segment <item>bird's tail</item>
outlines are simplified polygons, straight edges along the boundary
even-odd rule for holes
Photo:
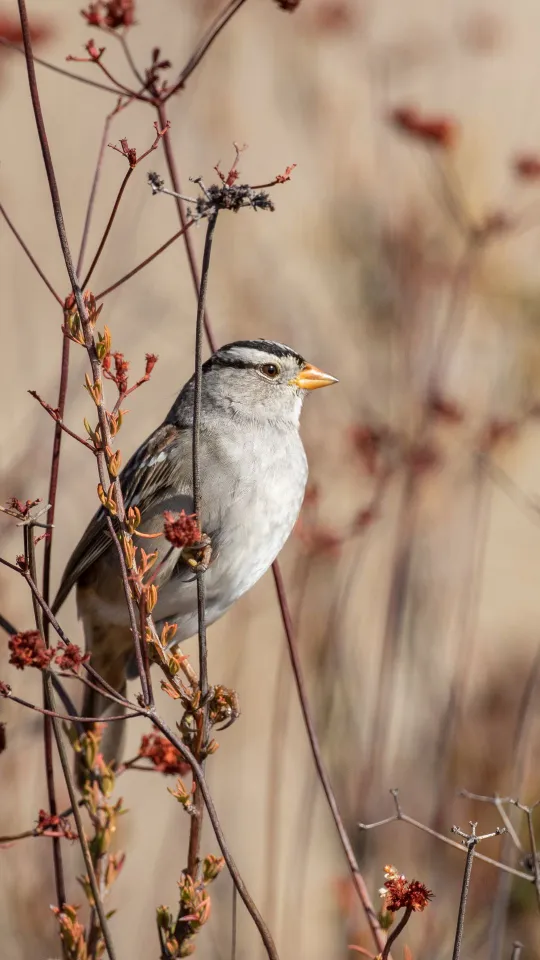
[[[109,686],[122,696],[126,696],[126,667],[132,648],[132,632],[126,627],[106,625],[98,627],[94,624],[90,632],[86,623],[87,646],[91,651],[91,665]],[[96,689],[85,685],[81,716],[99,718],[107,726],[103,729],[99,750],[106,764],[113,763],[117,766],[121,762],[126,730],[125,721],[117,720],[107,722],[107,717],[125,714],[125,708]],[[86,762],[82,753],[76,755],[75,773],[80,788],[87,772]],[[83,724],[87,730],[96,726],[92,723]],[[94,679],[88,675],[88,680],[94,685]]]

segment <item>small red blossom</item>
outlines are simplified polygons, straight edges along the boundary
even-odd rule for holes
[[[424,116],[414,107],[404,106],[395,108],[390,115],[391,122],[401,131],[421,141],[428,146],[439,146],[445,149],[451,148],[455,143],[458,132],[458,125],[451,117]]]
[[[129,361],[125,360],[123,352],[116,352],[113,354],[107,354],[102,361],[102,365],[105,377],[115,382],[120,396],[124,396],[127,393],[128,383]],[[115,367],[114,374],[111,370],[113,358]],[[128,141],[119,141],[122,143]]]
[[[84,654],[78,645],[69,642],[65,648],[59,648],[55,662],[62,670],[71,671],[78,674],[80,666],[91,658],[89,653]]]
[[[16,514],[21,519],[25,519],[33,507],[42,502],[42,498],[38,498],[34,500],[28,500],[24,503],[16,497],[11,497],[6,502],[6,509]]]
[[[397,877],[396,879],[385,882],[385,886],[388,892],[386,896],[386,909],[390,912],[395,912],[403,908],[409,908],[416,912],[422,912],[426,907],[434,895],[424,884],[416,880],[407,881],[404,877]]]
[[[145,357],[146,362],[145,371],[145,377],[149,378],[154,368],[154,367],[158,360],[158,356],[153,354],[146,354]]]
[[[11,652],[9,663],[21,670],[28,666],[37,668],[42,670],[48,667],[55,652],[54,648],[47,648],[44,640],[38,630],[29,630],[12,635],[8,643],[8,646]]]
[[[287,166],[283,174],[276,175],[275,180],[276,184],[285,183],[291,179],[291,175],[293,171],[298,165],[294,163],[291,165]]]
[[[50,837],[63,837],[70,840],[77,840],[77,834],[72,831],[68,819],[59,815],[52,815],[41,809],[39,812],[36,833],[43,836]]]
[[[139,755],[151,761],[157,771],[167,774],[183,776],[191,770],[190,765],[182,759],[180,752],[164,737],[158,734],[150,734],[142,737],[139,749]]]
[[[197,521],[196,514],[187,515],[183,509],[177,517],[169,511],[164,512],[164,534],[166,539],[174,546],[180,549],[187,546],[192,546],[201,542],[202,535]]]
[[[135,0],[96,0],[96,2],[91,2],[86,10],[81,10],[81,14],[86,20],[89,25],[101,28],[106,27],[110,29],[115,29],[119,27],[123,27],[127,28],[133,26],[135,22],[134,16],[135,12]]]
[[[15,561],[17,566],[21,571],[26,572],[28,569],[28,563],[25,556],[21,554],[22,555],[17,555]]]
[[[523,180],[532,181],[540,180],[540,156],[532,154],[523,154],[516,157],[513,162],[513,169],[516,176]]]

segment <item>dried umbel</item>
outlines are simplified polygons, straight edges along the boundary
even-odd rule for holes
[[[433,897],[433,893],[422,883],[415,879],[408,881],[404,875],[399,874],[394,866],[385,866],[385,882],[379,893],[384,900],[384,908],[390,912],[396,912],[402,909],[406,909],[416,912],[422,912]]]

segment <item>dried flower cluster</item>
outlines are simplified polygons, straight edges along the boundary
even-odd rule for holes
[[[10,664],[21,670],[27,667],[34,667],[41,670],[46,669],[50,664],[53,658],[57,654],[55,661],[63,671],[78,672],[81,665],[89,660],[90,654],[83,654],[82,650],[75,644],[69,643],[65,646],[56,648],[52,647],[47,648],[44,640],[38,630],[29,630],[20,632],[11,636],[8,645],[11,655],[9,660]]]
[[[399,874],[396,868],[388,864],[385,868],[385,882],[379,893],[384,900],[384,908],[390,912],[395,912],[403,908],[416,912],[422,912],[434,895],[423,883],[415,879],[408,881],[404,875]]]
[[[94,26],[100,28],[117,29],[121,27],[128,28],[135,24],[135,0],[95,0],[95,2],[91,2],[86,10],[81,10],[81,14],[90,26]]]
[[[53,815],[49,814],[44,810],[40,808],[36,829],[36,833],[42,836],[49,837],[62,837],[71,840],[77,840],[77,833],[72,830],[68,819],[57,814]]]
[[[184,775],[191,770],[190,765],[182,759],[181,755],[177,749],[164,737],[158,734],[149,734],[142,737],[139,749],[139,756],[150,760],[156,770],[168,775]]]
[[[164,514],[164,536],[171,545],[177,548],[181,549],[187,546],[193,546],[201,542],[201,531],[197,522],[196,514],[188,515],[183,510],[176,516],[168,510]]]

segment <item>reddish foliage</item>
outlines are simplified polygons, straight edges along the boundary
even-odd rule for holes
[[[70,840],[77,840],[77,834],[72,831],[68,819],[59,815],[52,815],[41,809],[39,812],[36,832],[41,835],[49,837],[63,837]]]
[[[438,394],[433,394],[428,401],[429,410],[440,419],[449,423],[455,424],[463,422],[464,418],[463,410],[453,401],[445,398]]]
[[[418,474],[427,472],[440,465],[441,460],[440,455],[434,446],[428,443],[416,444],[411,447],[407,455],[407,459],[413,471]]]
[[[183,509],[177,517],[169,511],[164,512],[164,534],[166,539],[175,547],[180,549],[187,546],[192,546],[201,542],[201,532],[197,522],[196,514],[187,515]]]
[[[87,10],[81,10],[81,15],[87,20],[88,24],[99,28],[106,27],[112,29],[120,27],[128,28],[135,24],[135,0],[95,0],[95,2],[91,2]]]
[[[524,180],[533,181],[540,179],[540,159],[537,155],[531,154],[525,154],[515,157],[513,164],[515,175]]]
[[[388,436],[388,432],[384,429],[377,429],[369,425],[359,425],[352,428],[351,435],[353,443],[363,462],[364,467],[367,473],[371,476],[375,476],[379,470],[380,462],[380,454],[382,443]]]
[[[307,525],[300,517],[295,528],[295,532],[307,550],[314,555],[333,557],[339,556],[343,543],[343,538],[341,537],[330,528],[311,522]]]
[[[62,670],[72,671],[77,673],[81,665],[90,659],[90,653],[83,654],[82,650],[76,644],[68,643],[66,647],[59,650],[59,654],[55,661]]]
[[[400,130],[421,141],[428,146],[439,146],[446,149],[452,147],[455,143],[458,131],[457,123],[451,118],[435,116],[422,116],[416,108],[406,106],[395,108],[390,115],[391,122]]]
[[[293,163],[292,165],[287,166],[283,174],[276,175],[275,179],[275,183],[278,184],[284,183],[290,180],[292,172],[296,168],[297,164]]]
[[[0,35],[4,38],[12,43],[19,44],[23,41],[19,18],[12,18],[3,13],[0,16]],[[53,34],[53,29],[42,21],[38,23],[34,22],[30,24],[30,35],[33,46],[47,41]],[[2,51],[6,48],[0,48]]]
[[[181,755],[177,749],[164,737],[158,734],[150,734],[142,737],[139,749],[139,755],[150,760],[156,769],[160,772],[167,774],[183,776],[191,770],[190,765],[182,759]]]
[[[9,663],[21,670],[28,666],[37,668],[41,670],[49,666],[51,660],[55,652],[54,648],[47,649],[43,638],[38,630],[29,630],[12,635],[8,643],[8,646],[11,652]]]

